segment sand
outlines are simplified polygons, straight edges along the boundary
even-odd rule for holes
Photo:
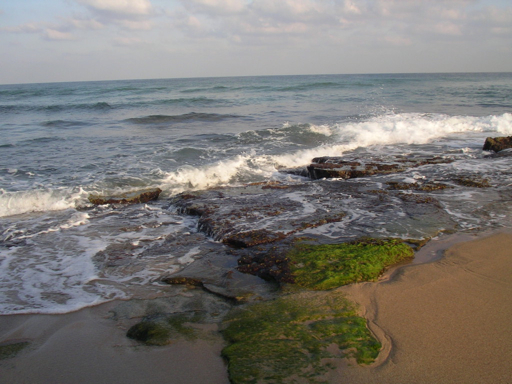
[[[369,319],[370,327],[384,344],[384,349],[375,365],[368,367],[353,366],[340,368],[333,382],[395,384],[444,383],[499,384],[512,383],[512,234],[505,233],[455,245],[445,253],[445,257],[432,263],[403,267],[392,276],[389,281],[358,284],[343,288],[351,299],[361,304],[364,315]]]
[[[368,318],[370,328],[383,343],[384,348],[376,363],[368,367],[343,364],[333,373],[330,382],[335,383],[357,384],[482,383],[512,383],[512,234],[502,233],[490,237],[457,244],[448,250],[443,258],[426,264],[414,264],[399,268],[391,275],[376,283],[363,283],[341,288],[353,300],[360,304],[362,314]],[[117,303],[110,303],[64,315],[34,315],[0,316],[0,343],[15,340],[30,340],[32,345],[14,357],[0,361],[0,383],[163,383],[224,384],[229,383],[225,365],[220,356],[222,344],[219,340],[180,342],[164,347],[144,347],[125,337],[128,324],[110,319],[109,311]]]
[[[179,342],[163,347],[149,347],[143,346],[125,336],[130,323],[111,320],[109,311],[119,303],[113,302],[93,308],[87,308],[73,313],[61,315],[36,315],[0,316],[0,342],[6,340],[27,340],[32,342],[31,346],[19,353],[18,357],[0,360],[0,383],[16,384],[20,383],[35,384],[111,384],[115,383],[142,384],[166,383],[179,384],[203,383],[222,384],[229,383],[226,367],[220,355],[222,344],[219,340],[201,340],[194,342]]]

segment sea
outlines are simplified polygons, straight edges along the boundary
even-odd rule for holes
[[[512,156],[497,156],[482,149],[486,137],[512,136],[512,73],[453,73],[445,74],[402,74],[324,75],[168,79],[0,85],[0,314],[64,313],[118,299],[155,297],[163,292],[160,276],[181,270],[203,256],[209,244],[217,244],[220,253],[224,245],[206,235],[181,247],[163,247],[170,240],[198,235],[198,219],[176,210],[172,198],[180,193],[217,188],[232,188],[253,183],[270,181],[286,184],[308,184],[316,181],[282,170],[307,166],[315,156],[381,156],[419,154],[435,157],[450,157],[453,162],[423,169],[419,167],[398,177],[401,182],[414,182],[435,173],[439,177],[450,174],[487,180],[492,188],[465,188],[457,186],[436,196],[442,208],[461,232],[511,227]],[[127,206],[110,205],[94,206],[88,200],[89,194],[114,195],[134,190],[157,187],[163,191],[157,201]],[[346,222],[310,229],[328,236],[343,230],[349,221],[354,228],[375,219],[371,214],[348,206]],[[118,245],[127,258],[116,268],[107,268],[97,255]],[[387,229],[386,236],[411,237],[412,228]]]

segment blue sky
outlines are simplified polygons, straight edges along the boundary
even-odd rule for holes
[[[0,84],[12,83],[184,77],[344,73],[512,71],[512,2],[507,0],[287,0],[7,0],[0,0]]]

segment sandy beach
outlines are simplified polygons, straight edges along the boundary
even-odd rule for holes
[[[512,371],[510,367],[512,356],[512,235],[504,233],[455,245],[445,252],[445,257],[435,262],[401,268],[386,282],[357,284],[343,288],[351,299],[361,304],[364,315],[370,320],[370,327],[384,344],[384,348],[375,364],[371,367],[354,366],[338,370],[338,382],[349,383],[416,383],[503,383],[512,383]]]
[[[340,288],[354,301],[360,304],[362,314],[368,318],[370,328],[383,343],[383,350],[375,364],[369,367],[343,364],[332,374],[331,383],[415,383],[512,383],[511,363],[512,351],[512,233],[499,233],[491,236],[457,244],[445,252],[445,257],[426,264],[412,264],[400,268],[389,277],[376,283],[363,283]],[[0,383],[176,383],[229,383],[226,368],[220,356],[222,345],[220,340],[175,343],[165,347],[144,347],[125,337],[129,322],[110,319],[110,310],[116,306],[115,302],[64,315],[34,315],[0,316],[0,344],[28,340],[32,344],[15,357],[0,360]]]

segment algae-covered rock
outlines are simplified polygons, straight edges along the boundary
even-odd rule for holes
[[[127,333],[127,337],[134,339],[147,345],[162,346],[171,343],[173,339],[182,338],[191,340],[197,337],[197,330],[190,326],[190,323],[198,322],[203,319],[202,314],[197,312],[191,312],[189,313],[163,314],[151,316],[144,319],[130,328]]]
[[[317,382],[329,368],[322,359],[352,357],[360,364],[372,363],[380,351],[381,345],[375,340],[366,326],[366,321],[357,315],[354,305],[339,292],[330,292],[306,292],[281,297],[275,300],[251,305],[236,309],[226,317],[223,336],[230,345],[223,349],[222,354],[227,359],[230,379],[232,383],[255,383],[259,382],[274,383],[296,382],[297,378],[307,379],[307,382]]]
[[[22,341],[20,342],[13,342],[0,344],[0,360],[6,359],[14,357],[21,351],[31,344],[27,341]]]
[[[148,189],[119,194],[120,195],[112,196],[97,195],[91,194],[88,196],[88,200],[94,205],[115,204],[130,204],[145,203],[149,201],[158,199],[159,196],[162,191],[160,188],[155,188],[151,189]]]
[[[375,280],[383,271],[387,267],[414,256],[414,252],[410,246],[397,239],[365,239],[360,241],[347,243],[319,245],[305,244],[297,244],[287,255],[289,262],[290,270],[294,283],[302,287],[318,290],[325,290],[356,282]]]

